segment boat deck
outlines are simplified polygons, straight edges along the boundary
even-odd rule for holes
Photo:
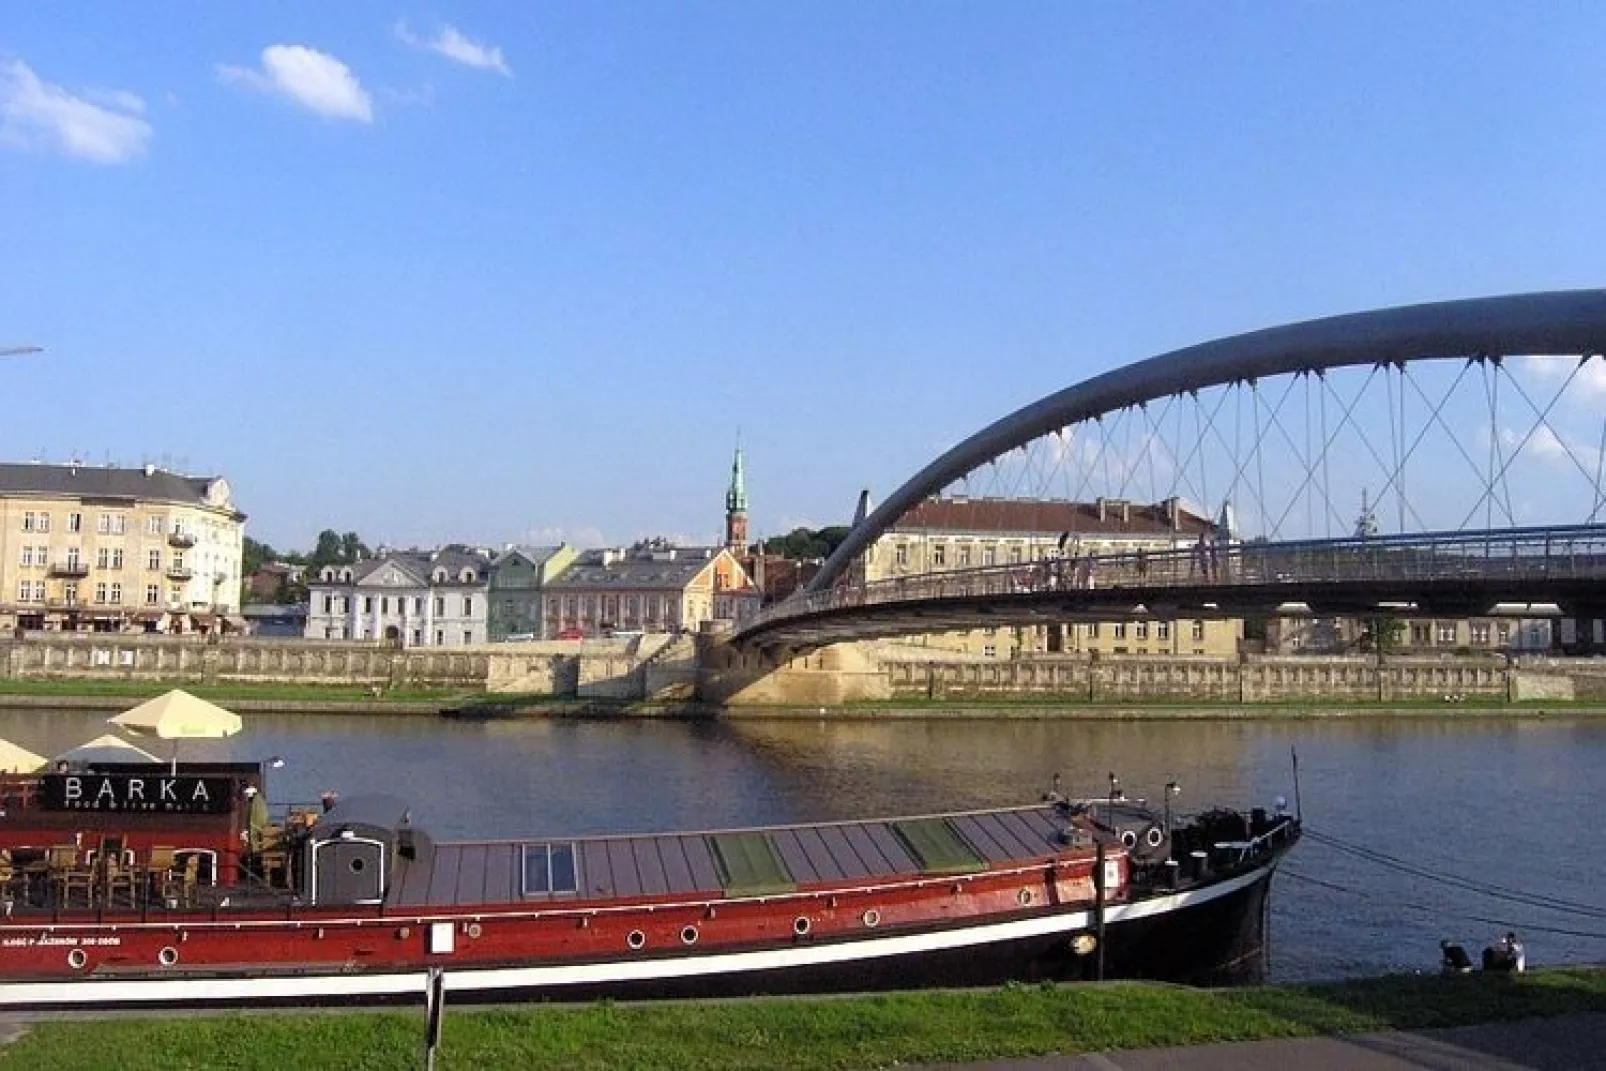
[[[725,897],[777,894],[801,887],[869,882],[900,876],[968,873],[1047,858],[1067,851],[1061,835],[1066,823],[1062,810],[1046,805],[894,820],[811,824],[732,831],[500,841],[439,842],[418,859],[400,861],[390,883],[386,904],[397,907],[447,907],[487,904],[586,901],[687,895]]]

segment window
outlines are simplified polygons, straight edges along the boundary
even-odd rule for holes
[[[462,612],[464,616],[472,616],[473,612],[473,600],[472,596],[463,596],[463,607]]]
[[[445,596],[436,596],[434,602],[434,612],[437,617],[445,615]]]
[[[352,596],[342,596],[342,602],[341,613],[350,613],[352,609]]]
[[[983,647],[982,652],[984,656],[989,658],[996,657],[996,644],[985,644]]]
[[[1171,629],[1170,622],[1158,622],[1156,625],[1156,639],[1164,641],[1170,639],[1170,633]]]
[[[94,596],[94,602],[97,604],[106,604],[108,592],[107,583],[101,582],[95,585]]]
[[[523,895],[576,893],[578,886],[573,842],[527,844],[523,846]]]
[[[147,518],[147,533],[157,535],[163,534],[164,527],[163,518],[159,515],[152,515]]]
[[[937,544],[932,547],[932,565],[937,567],[946,566],[946,546],[943,544]]]
[[[1487,646],[1490,641],[1491,630],[1488,623],[1473,623],[1470,628],[1472,645]]]
[[[112,562],[111,566],[113,570],[122,570],[124,563],[124,550],[121,548],[113,548],[112,555]]]
[[[29,545],[22,545],[21,552],[20,565],[25,567],[34,565],[33,547]]]
[[[908,562],[908,544],[900,543],[895,545],[894,552],[894,561],[897,566],[907,566]]]
[[[110,558],[110,548],[106,547],[101,547],[97,549],[96,558],[96,567],[103,570],[109,568]]]
[[[1454,623],[1439,622],[1436,629],[1437,643],[1441,645],[1453,645],[1456,641],[1457,630]]]
[[[443,646],[445,642],[445,633],[443,629],[437,629],[435,632],[434,642],[436,646]]]
[[[71,533],[77,533],[82,531],[82,514],[75,512],[69,514],[67,520],[67,531]]]
[[[1139,640],[1144,640],[1148,639],[1149,633],[1149,627],[1148,622],[1137,622],[1135,626],[1135,638]]]
[[[38,531],[44,533],[50,531],[50,514],[41,512],[38,517]]]
[[[334,639],[336,629],[332,626],[326,626],[324,639]]]
[[[423,629],[414,629],[412,632],[411,646],[421,646],[423,643]]]
[[[1127,626],[1125,622],[1118,622],[1113,625],[1113,638],[1117,640],[1122,640],[1126,638],[1127,632]]]
[[[997,547],[990,545],[983,548],[983,565],[991,567],[997,564]]]
[[[372,613],[373,609],[373,596],[364,596],[362,604],[362,612],[366,614]]]
[[[1413,624],[1411,627],[1411,636],[1413,645],[1426,645],[1429,640],[1429,629],[1427,625],[1423,624]]]
[[[97,532],[101,534],[108,534],[110,531],[110,515],[102,513],[97,516]]]
[[[66,551],[65,565],[71,569],[77,569],[80,564],[80,549],[76,547],[69,547]]]
[[[380,600],[380,610],[381,614],[388,614],[390,609],[388,596],[382,596]]]
[[[169,588],[169,604],[173,606],[177,606],[181,604],[182,596],[182,587],[174,586]]]
[[[1100,624],[1096,622],[1088,624],[1087,631],[1087,635],[1089,639],[1097,640],[1100,635]]]
[[[958,565],[961,567],[969,567],[971,564],[971,547],[968,545],[961,545],[958,549]]]
[[[323,595],[323,613],[328,614],[333,612],[333,595]]]
[[[37,525],[37,514],[32,511],[28,511],[23,514],[22,529],[25,532],[33,532],[38,530]]]
[[[110,585],[110,602],[114,605],[120,605],[122,602],[122,584],[115,582]]]
[[[1509,643],[1510,637],[1510,623],[1502,622],[1497,625],[1496,630],[1498,641],[1501,645],[1505,645]]]
[[[152,570],[159,571],[161,567],[162,552],[158,549],[153,549],[148,551],[147,569]]]
[[[469,629],[470,630],[464,630],[463,635],[463,643],[466,645],[470,645],[474,642],[473,637],[473,630]]]
[[[185,568],[184,554],[180,553],[175,553],[172,558],[172,563],[171,567],[174,572],[183,572]]]
[[[154,584],[146,585],[145,592],[145,601],[146,605],[157,605],[160,600],[160,590],[159,585]]]
[[[1010,548],[1009,557],[1010,564],[1020,564],[1022,560],[1022,549],[1017,546]]]
[[[19,582],[18,595],[19,602],[26,602],[30,600],[31,586],[31,581],[24,580]]]
[[[1205,621],[1196,619],[1192,622],[1191,631],[1191,637],[1194,642],[1200,642],[1204,640],[1205,636]]]
[[[46,597],[46,589],[45,582],[41,580],[37,580],[33,582],[33,601],[40,602],[44,602]]]

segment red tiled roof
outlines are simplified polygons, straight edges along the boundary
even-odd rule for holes
[[[890,530],[901,531],[993,532],[1103,534],[1197,535],[1212,528],[1211,522],[1179,505],[1139,504],[1107,499],[1091,503],[996,499],[928,499],[907,512]],[[1174,507],[1175,524],[1170,515]]]

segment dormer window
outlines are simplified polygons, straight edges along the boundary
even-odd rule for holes
[[[464,569],[460,577],[461,582],[466,583],[474,583],[476,580],[476,575],[474,569]]]
[[[331,568],[325,568],[322,572],[321,577],[322,581],[328,583],[334,582],[336,578],[335,570]]]
[[[447,582],[448,578],[448,572],[443,568],[437,568],[432,575],[432,582],[438,584],[443,584]]]

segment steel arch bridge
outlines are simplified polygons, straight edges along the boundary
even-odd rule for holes
[[[1207,342],[1119,368],[1051,394],[985,427],[927,465],[856,523],[807,590],[739,625],[733,641],[767,648],[816,646],[841,640],[982,626],[1151,616],[1233,616],[1295,602],[1321,614],[1409,606],[1428,613],[1482,613],[1496,602],[1547,602],[1584,614],[1606,602],[1606,289],[1503,296],[1393,308],[1303,322]],[[1157,553],[1091,551],[1079,569],[1067,563],[1067,530],[1044,559],[867,574],[877,543],[933,500],[1017,503],[1016,513],[1052,503],[1145,501],[1210,519],[1210,560],[1178,538]]]

